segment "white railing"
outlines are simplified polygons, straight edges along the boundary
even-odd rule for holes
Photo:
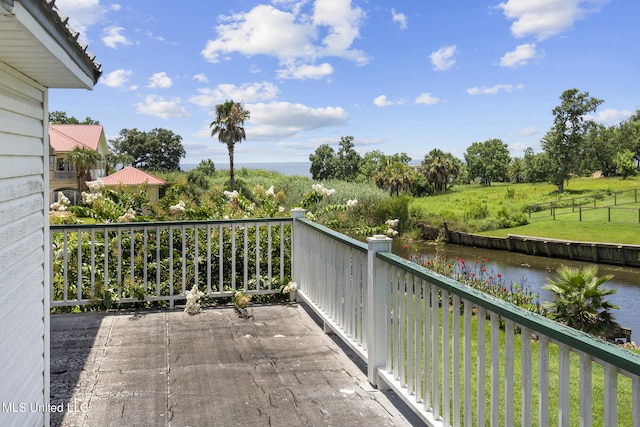
[[[99,225],[51,226],[52,258],[51,264],[52,306],[82,305],[113,300],[118,302],[167,301],[171,308],[195,284],[210,297],[227,297],[239,289],[254,294],[273,294],[291,279],[298,283],[298,296],[322,317],[326,330],[333,330],[366,361],[369,380],[376,387],[394,389],[427,424],[434,426],[519,425],[640,426],[640,356],[589,336],[455,282],[392,254],[390,240],[382,235],[372,238],[365,244],[304,219],[304,210],[294,210],[292,218],[250,220],[109,224]]]
[[[311,306],[324,320],[325,328],[333,330],[367,362],[369,379],[377,387],[390,388],[400,395],[429,426],[514,426],[545,426],[640,425],[640,356],[617,346],[597,339],[487,295],[391,254],[390,239],[383,236],[369,239],[365,245],[304,219],[304,212],[294,213],[293,244],[293,276],[298,285],[298,298]]]
[[[51,259],[51,306],[68,306],[115,302],[167,301],[172,308],[175,301],[186,299],[185,292],[195,285],[209,297],[227,297],[240,290],[253,294],[263,295],[279,292],[279,287],[291,278],[291,218],[221,221],[198,221],[85,225],[52,225],[50,229],[52,246]]]

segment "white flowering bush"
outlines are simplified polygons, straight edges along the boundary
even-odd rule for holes
[[[272,184],[267,191],[266,190],[265,194],[267,197],[271,197],[275,198],[276,197],[274,187]]]
[[[347,208],[353,208],[357,206],[358,204],[358,200],[356,199],[348,199],[346,203]]]
[[[312,186],[312,190],[322,195],[323,196],[332,196],[337,191],[334,189],[329,189],[325,187],[322,183],[317,183],[319,184],[313,184]]]
[[[100,192],[95,193],[91,192],[90,193],[84,192],[81,193],[83,203],[90,206],[95,202],[102,199],[103,197],[102,193]]]
[[[263,217],[274,217],[278,214],[284,213],[285,209],[280,204],[280,200],[284,198],[284,194],[281,192],[276,193],[274,185],[271,185],[266,191],[262,185],[256,185],[252,191],[253,198],[256,202],[250,206],[250,213],[254,214],[254,216]]]
[[[186,206],[184,201],[180,200],[177,204],[170,206],[169,209],[170,213],[175,217],[179,217],[181,214],[185,212],[185,208]]]
[[[290,281],[287,285],[283,286],[281,293],[286,294],[294,292],[297,290],[297,283],[293,281]]]
[[[70,200],[66,197],[62,191],[61,190],[58,194],[58,201],[53,203],[49,206],[51,211],[55,211],[62,212],[67,211],[70,204]]]
[[[123,223],[126,222],[135,222],[136,218],[136,214],[134,209],[133,208],[129,208],[123,215],[119,216],[117,222]]]
[[[201,291],[199,291],[197,285],[194,285],[192,289],[186,292],[186,301],[185,312],[191,315],[198,314],[201,310],[200,299],[204,297],[204,293]]]
[[[390,219],[386,221],[385,220],[385,225],[388,227],[386,233],[387,237],[396,237],[398,236],[398,232],[396,229],[399,223],[399,219]]]
[[[233,201],[238,199],[239,194],[237,190],[232,190],[234,191],[224,191],[223,193],[225,197],[226,197],[228,201]]]
[[[103,198],[102,190],[104,187],[104,182],[100,179],[93,181],[87,181],[86,184],[90,192],[82,192],[81,194],[83,203],[87,205],[91,206],[94,202]]]
[[[92,181],[88,181],[86,182],[87,186],[92,193],[96,193],[101,192],[101,191],[105,186],[103,182],[99,177],[97,180]]]

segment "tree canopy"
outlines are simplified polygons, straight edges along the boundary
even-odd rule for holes
[[[562,103],[551,110],[554,117],[554,124],[542,140],[542,147],[549,155],[549,159],[552,165],[552,171],[551,182],[558,187],[558,193],[564,192],[564,184],[569,178],[571,173],[577,173],[582,155],[585,151],[585,135],[588,127],[594,123],[587,118],[587,114],[595,112],[598,106],[605,101],[590,96],[588,92],[580,92],[575,88],[564,91],[560,97]]]
[[[99,124],[99,121],[94,120],[87,116],[84,121],[79,121],[75,116],[68,117],[66,112],[57,110],[55,111],[49,112],[49,124],[92,124],[96,125]]]
[[[134,166],[141,169],[148,170],[167,172],[180,170],[180,159],[186,157],[186,152],[181,142],[183,138],[169,130],[161,128],[156,128],[148,132],[141,131],[135,129],[121,129],[119,136],[115,139],[110,141],[112,148],[117,156],[127,155],[134,160],[130,163]]]
[[[508,169],[511,159],[508,149],[506,144],[499,139],[491,139],[484,142],[474,142],[467,150],[464,156],[467,164],[467,168],[470,179],[479,178],[481,183],[488,186],[493,181],[503,181],[507,179]]]

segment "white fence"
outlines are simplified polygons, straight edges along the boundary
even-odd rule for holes
[[[437,426],[533,426],[593,426],[640,425],[640,356],[489,296],[407,261],[390,253],[390,239],[380,236],[368,239],[368,246],[304,219],[302,211],[294,222],[293,239],[294,257],[293,274],[298,286],[298,298],[306,302],[323,318],[326,328],[332,329],[367,362],[369,379],[375,386],[392,388],[415,410],[428,425]]]

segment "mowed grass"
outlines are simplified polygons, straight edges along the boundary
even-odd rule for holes
[[[489,187],[477,185],[456,186],[448,193],[413,200],[410,207],[413,218],[439,227],[445,220],[451,229],[504,238],[508,234],[516,234],[581,241],[618,243],[625,244],[640,244],[640,205],[638,201],[640,190],[640,176],[627,179],[615,178],[579,178],[570,181],[563,194],[558,195],[555,186],[548,184],[519,184],[493,183]],[[498,228],[499,217],[514,214],[525,215],[529,221],[527,225],[505,228]],[[555,218],[548,208],[550,203],[561,204],[565,208],[555,210]],[[530,210],[529,206],[536,204],[547,205],[543,208]],[[599,209],[593,209],[595,196],[595,204]],[[625,192],[616,196],[615,192]]]
[[[514,426],[522,425],[521,415],[522,409],[522,394],[523,338],[531,340],[531,393],[532,425],[538,425],[539,412],[547,413],[549,426],[559,426],[558,406],[560,369],[559,362],[559,346],[549,342],[548,351],[548,404],[541,409],[538,402],[539,388],[539,362],[540,344],[533,336],[525,337],[515,332],[513,344],[513,394]],[[472,405],[472,425],[490,425],[491,403],[491,380],[492,372],[490,359],[491,347],[491,326],[489,321],[482,322],[480,332],[484,328],[485,343],[483,352],[486,356],[483,373],[478,368],[478,317],[474,314],[471,318],[471,401],[465,402],[462,394],[460,403],[463,415],[465,405]],[[592,371],[591,380],[591,400],[585,403],[591,408],[593,425],[604,425],[604,402],[605,398],[604,369],[599,363],[591,362]],[[569,386],[570,426],[580,426],[580,377],[581,363],[579,354],[571,352],[569,359]],[[629,377],[617,374],[617,409],[618,425],[632,425],[631,412],[623,408],[632,408],[632,383]],[[504,325],[497,330],[500,350],[498,406],[500,413],[500,425],[507,424],[505,417],[505,379],[506,337]],[[453,357],[453,340],[457,340],[462,351],[464,340],[463,331],[464,317],[460,316],[460,330],[457,336],[450,330],[449,341],[450,357]],[[484,388],[484,408],[485,420],[477,420],[478,407],[477,394],[479,386]],[[461,356],[458,367],[449,362],[450,381],[454,380],[454,369],[460,373],[460,390],[463,386],[464,360]],[[440,325],[438,336],[439,340],[438,351],[442,350],[442,330]],[[450,326],[454,315],[450,311],[449,318]],[[450,410],[453,415],[453,399]],[[441,376],[438,382],[442,388]],[[441,308],[437,316],[441,318]],[[422,383],[418,387],[422,392]],[[424,358],[420,362],[424,365]],[[440,413],[444,413],[441,406]]]

